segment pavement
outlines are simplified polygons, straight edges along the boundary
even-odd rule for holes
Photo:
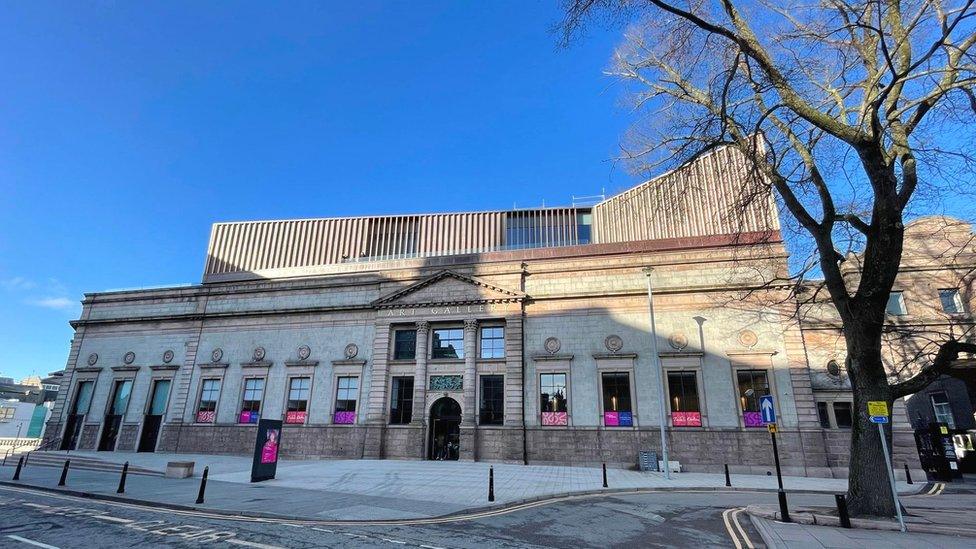
[[[603,489],[601,468],[494,464],[461,462],[377,460],[280,460],[275,479],[258,483],[250,483],[251,458],[239,456],[98,452],[71,452],[76,459],[112,461],[117,464],[125,461],[144,470],[163,470],[167,461],[195,461],[195,479],[171,479],[149,476],[129,476],[124,497],[134,500],[172,506],[194,506],[203,466],[209,466],[209,478],[203,508],[219,512],[318,520],[350,521],[359,520],[394,520],[438,517],[526,503],[561,496],[602,492],[646,490],[726,490],[724,474],[680,473],[667,480],[663,473],[608,469],[608,488]],[[103,471],[71,470],[66,488],[81,493],[114,498],[119,474],[109,468]],[[834,493],[846,491],[846,479],[784,477],[784,486],[790,491]],[[55,489],[61,471],[57,468],[28,466],[22,473],[20,483]],[[731,475],[732,487],[737,490],[776,490],[776,477],[755,475]],[[494,469],[494,502],[488,502],[489,466]],[[912,493],[922,486],[900,483],[899,492]],[[61,454],[50,452],[46,459]]]
[[[901,498],[908,532],[901,532],[897,521],[880,519],[852,519],[853,529],[846,529],[835,526],[839,522],[829,506],[791,506],[791,523],[780,522],[774,505],[765,504],[751,505],[746,509],[751,515],[752,522],[767,546],[794,549],[811,549],[849,547],[896,547],[915,548],[946,547],[976,547],[976,476],[952,482],[931,484],[922,492]],[[811,515],[816,515],[816,524],[811,523]]]

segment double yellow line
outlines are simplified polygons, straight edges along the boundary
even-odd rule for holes
[[[727,531],[736,549],[755,549],[754,545],[739,521],[739,519],[745,508],[741,508],[736,508],[728,509],[723,512],[723,519]]]

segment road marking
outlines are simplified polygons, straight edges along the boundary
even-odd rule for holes
[[[736,549],[742,549],[742,546],[737,535],[730,522],[730,516],[734,509],[726,509],[722,514],[723,519],[726,530],[732,541]]]
[[[58,547],[39,542],[15,535],[7,535],[8,538],[27,544],[34,546],[39,547],[46,549],[59,549]]]
[[[399,540],[392,539],[386,538],[379,538],[382,540],[390,543],[399,544],[406,544],[407,542]]]
[[[739,521],[739,518],[744,509],[740,508],[732,513],[732,520],[741,536],[743,541],[748,549],[756,549],[745,530]]]
[[[442,547],[433,546],[429,545],[425,545],[421,544],[420,547],[426,549],[446,549]]]
[[[315,527],[311,527],[311,529],[323,532],[331,533],[335,533],[335,531],[327,529]]]
[[[285,548],[278,546],[264,544],[242,540],[234,538],[231,538],[224,540],[227,543],[235,544],[240,546],[253,547],[259,549],[285,549]]]
[[[120,518],[107,515],[94,515],[92,518],[114,522],[124,524],[135,522],[134,520]]]

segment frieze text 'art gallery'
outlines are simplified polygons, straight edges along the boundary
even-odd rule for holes
[[[636,465],[639,450],[660,451],[660,384],[672,458],[688,471],[748,470],[765,473],[772,461],[769,437],[759,418],[759,397],[771,393],[778,406],[782,455],[786,472],[822,476],[843,475],[847,464],[846,439],[821,425],[801,329],[791,319],[796,307],[776,286],[755,290],[785,272],[787,257],[773,198],[748,176],[745,160],[728,148],[591,206],[539,209],[214,224],[201,285],[87,294],[78,320],[62,387],[47,430],[48,440],[64,449],[250,454],[259,417],[284,420],[281,453],[286,458],[450,459],[539,463]],[[918,463],[902,404],[895,407],[895,462]],[[653,288],[659,356],[653,356],[648,307],[648,284]]]

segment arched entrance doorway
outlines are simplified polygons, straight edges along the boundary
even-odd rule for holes
[[[461,416],[461,407],[453,398],[443,397],[433,403],[430,413],[430,430],[428,446],[428,458],[432,460],[459,460],[459,439]]]

